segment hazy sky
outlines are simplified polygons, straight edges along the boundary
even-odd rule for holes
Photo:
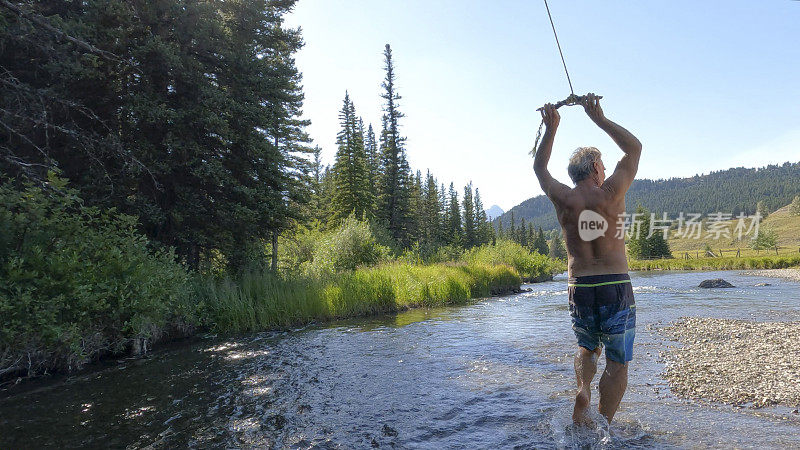
[[[543,1],[402,0],[300,0],[287,25],[301,27],[306,45],[297,55],[297,64],[304,77],[305,117],[311,120],[310,135],[323,149],[324,162],[333,163],[338,116],[346,89],[364,121],[380,129],[384,44],[389,43],[393,50],[401,109],[406,115],[401,124],[412,169],[430,170],[441,181],[462,186],[471,180],[480,190],[485,207],[496,203],[505,210],[541,192],[532,170],[531,149],[540,120],[536,107],[565,98],[570,93]],[[631,130],[644,144],[638,178],[682,177],[736,166],[755,167],[800,158],[800,2],[791,0],[689,1],[549,1],[576,94],[600,93],[606,116]],[[567,157],[577,146],[598,146],[609,169],[623,153],[576,107],[564,107],[549,169],[557,178],[571,186],[566,171]]]

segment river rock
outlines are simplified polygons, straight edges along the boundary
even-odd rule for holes
[[[710,280],[705,280],[700,283],[699,288],[731,288],[736,287],[723,279],[708,279]]]

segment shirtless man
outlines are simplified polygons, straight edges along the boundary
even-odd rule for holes
[[[570,313],[579,348],[574,361],[578,389],[572,418],[576,424],[591,424],[587,414],[591,395],[590,384],[597,370],[597,359],[601,352],[601,342],[606,348],[606,367],[599,383],[600,398],[598,411],[610,424],[627,387],[628,363],[631,359],[635,332],[635,304],[628,269],[624,240],[613,228],[620,214],[625,213],[625,195],[635,177],[642,148],[638,139],[625,129],[605,117],[596,95],[588,94],[582,104],[590,119],[610,136],[625,154],[617,165],[613,174],[607,180],[600,152],[595,147],[583,147],[576,150],[569,161],[568,172],[576,187],[570,188],[553,178],[547,168],[560,116],[553,105],[547,104],[542,111],[546,130],[535,158],[534,169],[542,189],[554,205],[565,239],[568,256],[568,286]]]

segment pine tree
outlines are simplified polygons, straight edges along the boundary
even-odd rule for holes
[[[555,233],[550,243],[549,250],[549,257],[557,259],[567,259],[567,255],[563,240],[560,233]]]
[[[549,247],[543,231],[541,227],[539,227],[534,243],[534,250],[538,252],[542,255],[549,255]]]
[[[404,116],[399,110],[398,102],[401,98],[395,89],[395,76],[391,48],[387,43],[384,53],[385,61],[384,68],[386,73],[382,86],[384,91],[381,95],[385,102],[380,140],[381,154],[381,171],[378,189],[378,204],[377,217],[382,220],[390,233],[401,246],[409,245],[407,225],[409,221],[409,195],[408,182],[410,172],[404,149],[405,138],[400,135],[399,126],[399,120]]]
[[[651,215],[649,211],[640,205],[637,205],[636,214],[633,224],[632,235],[629,239],[627,246],[629,256],[633,259],[667,258],[671,257],[671,252],[669,246],[662,233],[657,231],[650,235]]]
[[[423,196],[422,187],[421,171],[418,170],[415,175],[409,177],[408,199],[409,209],[409,213],[406,226],[408,243],[405,245],[409,247],[416,243],[420,242],[422,230],[421,232],[423,217],[423,204],[424,200]]]
[[[369,124],[365,138],[365,149],[369,170],[369,179],[371,190],[373,193],[377,192],[378,184],[378,178],[380,170],[380,154],[372,124]],[[373,205],[372,209],[375,209],[376,205]]]
[[[535,245],[536,234],[534,224],[529,222],[526,237],[526,247],[531,251],[535,249],[534,245]]]
[[[647,241],[647,234],[649,230],[649,212],[643,206],[638,205],[630,226],[631,237],[630,235],[627,245],[628,256],[633,259],[641,259],[645,257],[650,253]]]
[[[650,258],[671,258],[672,256],[670,248],[668,243],[664,236],[664,231],[655,230],[647,239],[647,248],[648,252],[646,256]],[[648,224],[647,233],[650,234],[649,225]],[[650,218],[648,216],[648,222]]]
[[[426,175],[426,181],[423,190],[423,194],[420,229],[421,248],[430,253],[439,246],[440,242],[441,216],[442,205],[440,203],[439,193],[436,180],[429,170]]]
[[[440,183],[439,193],[440,215],[439,241],[445,246],[449,241],[449,218],[449,198],[444,183]]]
[[[515,240],[524,247],[528,247],[527,234],[528,228],[526,224],[525,218],[523,217],[520,222],[520,225],[518,230],[518,234]]]
[[[356,139],[356,146],[354,151],[357,156],[359,174],[360,172],[361,197],[365,219],[374,219],[375,215],[376,194],[371,179],[371,167],[370,156],[367,152],[366,145],[366,138],[363,123],[363,119],[359,117],[358,122],[358,128],[355,135]]]
[[[477,229],[475,217],[475,213],[473,199],[472,183],[471,182],[464,187],[464,194],[462,206],[464,244],[465,248],[471,248],[475,246],[477,242]]]
[[[415,177],[411,170],[410,165],[407,159],[405,150],[403,149],[400,155],[400,168],[399,172],[401,175],[399,187],[399,199],[398,206],[400,214],[398,215],[401,233],[398,241],[403,248],[407,248],[411,247],[415,239],[416,231],[416,225],[415,214],[413,209],[415,194]]]
[[[321,148],[317,145],[314,149],[312,154],[313,156],[312,164],[311,168],[312,172],[312,178],[314,190],[315,193],[318,194],[318,190],[322,175],[323,168],[321,160]]]
[[[475,190],[475,198],[474,202],[475,208],[475,213],[477,225],[477,244],[480,245],[487,244],[491,242],[493,238],[493,227],[489,222],[483,206],[478,187]]]
[[[459,246],[463,245],[462,227],[461,220],[461,212],[459,204],[458,196],[453,183],[451,182],[449,190],[449,194],[446,234],[447,243],[451,245]]]
[[[319,208],[317,212],[316,217],[323,229],[327,228],[327,225],[332,225],[334,222],[332,218],[334,214],[333,205],[333,198],[335,190],[334,174],[330,166],[326,165],[321,173],[319,195]]]
[[[321,157],[321,149],[318,145],[314,147],[312,155],[313,158],[311,162],[310,190],[311,192],[309,204],[308,203],[309,212],[308,216],[316,220],[322,220],[321,213],[324,203],[322,196],[322,181],[325,169],[322,164]]]
[[[648,247],[650,251],[649,257],[656,258],[671,258],[672,256],[670,248],[668,242],[664,238],[662,232],[654,232],[653,235],[648,238]]]
[[[369,216],[373,202],[369,181],[368,169],[362,133],[355,116],[355,108],[347,92],[339,116],[341,129],[337,136],[338,149],[333,170],[335,178],[335,189],[333,197],[334,220],[339,222],[353,213],[358,220]]]

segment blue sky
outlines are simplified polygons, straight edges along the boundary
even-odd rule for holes
[[[392,45],[404,118],[401,124],[412,169],[430,170],[441,181],[462,186],[471,180],[480,190],[485,207],[496,204],[507,210],[529,197],[541,194],[529,154],[541,118],[536,107],[565,98],[569,91],[543,1],[403,0],[301,0],[287,20],[288,26],[301,26],[306,45],[297,55],[297,64],[304,76],[305,117],[312,121],[308,133],[323,150],[323,161],[333,163],[338,112],[347,89],[359,115],[376,128],[380,128],[384,44]],[[600,93],[606,116],[631,130],[644,144],[638,178],[680,177],[738,166],[753,167],[800,159],[800,2],[791,0],[691,1],[549,1],[576,94]],[[590,122],[580,107],[564,108],[550,166],[552,174],[569,185],[565,162],[576,146],[591,145],[601,149],[607,166],[612,168],[622,154],[610,139]]]

